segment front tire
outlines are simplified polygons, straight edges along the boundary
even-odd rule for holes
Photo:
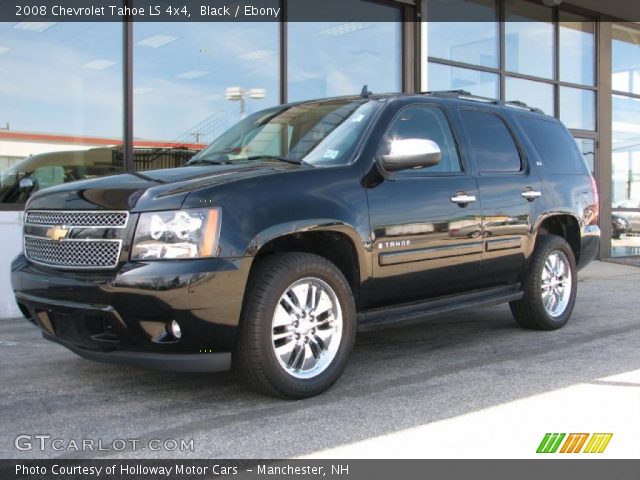
[[[260,261],[250,278],[241,321],[238,345],[234,353],[234,364],[247,382],[257,391],[284,398],[299,399],[316,395],[326,390],[338,379],[345,367],[355,339],[355,307],[351,289],[340,270],[325,258],[307,253],[273,254]]]
[[[569,245],[563,238],[553,235],[543,235],[538,238],[536,247],[523,283],[524,295],[522,299],[510,303],[511,311],[516,321],[524,328],[539,330],[553,330],[558,329],[565,325],[571,316],[574,307],[577,290],[577,275],[574,255]]]

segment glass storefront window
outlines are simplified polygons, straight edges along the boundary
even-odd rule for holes
[[[553,85],[541,82],[538,82],[511,77],[507,77],[505,87],[505,100],[510,101],[521,101],[525,103],[529,106],[538,108],[549,115],[554,115],[554,104],[553,100],[554,96]]]
[[[468,91],[472,94],[492,98],[499,98],[499,79],[497,74],[489,73],[465,68],[453,67],[432,62],[429,62],[428,67],[427,78],[428,90],[456,90],[460,89]]]
[[[123,105],[122,23],[51,22],[25,22],[20,23],[0,23],[0,106],[0,203],[23,203],[32,191],[74,180],[83,179],[119,171],[123,166],[116,147],[122,143]],[[32,187],[28,191],[20,188],[19,181],[30,176]],[[73,151],[77,153],[61,154]]]
[[[566,82],[587,85],[591,86],[595,84],[595,23],[577,15],[561,12],[559,30],[560,80]]]
[[[613,106],[612,113],[613,147],[612,152],[612,208],[614,228],[616,222],[624,224],[628,231],[621,232],[620,238],[616,238],[615,227],[612,243],[612,256],[640,255],[640,100],[617,95],[614,95],[612,101]]]
[[[273,22],[247,23],[216,22],[208,23],[159,23],[135,22],[134,27],[134,129],[137,147],[135,156],[134,163],[137,169],[161,168],[179,166],[237,121],[244,115],[279,103],[279,45],[278,24]],[[229,87],[238,87],[243,100],[230,101],[225,97]]]
[[[616,91],[640,94],[640,30],[617,24],[614,23],[612,33],[613,38],[612,47],[612,89]]]
[[[499,63],[499,31],[498,27],[495,0],[465,0],[458,2],[429,2],[427,12],[429,22],[426,26],[428,33],[429,56],[459,62],[497,68]],[[463,13],[473,20],[456,22],[444,21],[438,21],[439,17],[446,19],[460,17]]]
[[[573,129],[590,130],[595,130],[595,93],[594,91],[562,86],[560,89],[560,118],[567,128]]]
[[[365,84],[373,93],[401,91],[402,87],[401,63],[401,30],[402,10],[396,7],[353,0],[345,0],[345,4],[356,2],[358,9],[369,9],[376,12],[377,18],[388,18],[388,21],[331,23],[319,22],[293,22],[288,24],[288,48],[287,52],[288,64],[288,100],[292,101],[360,93]],[[309,0],[297,0],[288,4],[289,12],[293,16],[309,7]]]
[[[552,79],[554,75],[555,50],[554,45],[554,26],[552,22],[552,9],[523,0],[514,0],[506,3],[505,44],[506,69],[511,72]]]

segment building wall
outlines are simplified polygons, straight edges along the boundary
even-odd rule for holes
[[[19,316],[20,312],[15,302],[12,292],[10,280],[10,268],[11,262],[20,252],[22,248],[21,240],[22,212],[12,211],[0,211],[0,229],[2,241],[2,252],[0,255],[0,319]]]

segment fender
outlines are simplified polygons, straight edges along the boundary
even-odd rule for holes
[[[259,250],[268,243],[278,238],[297,233],[314,232],[333,232],[347,235],[353,244],[357,255],[361,283],[370,278],[372,274],[371,255],[371,242],[368,237],[368,233],[362,232],[358,232],[354,226],[339,220],[326,218],[320,218],[316,219],[306,219],[286,222],[271,226],[255,235],[250,242],[245,252],[245,256],[255,257]]]

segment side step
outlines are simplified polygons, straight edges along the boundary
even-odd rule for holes
[[[513,285],[473,291],[467,293],[447,296],[429,300],[373,309],[358,313],[357,319],[358,323],[358,331],[368,331],[383,328],[419,323],[429,317],[471,307],[484,306],[505,303],[521,299],[523,295],[520,283]]]

